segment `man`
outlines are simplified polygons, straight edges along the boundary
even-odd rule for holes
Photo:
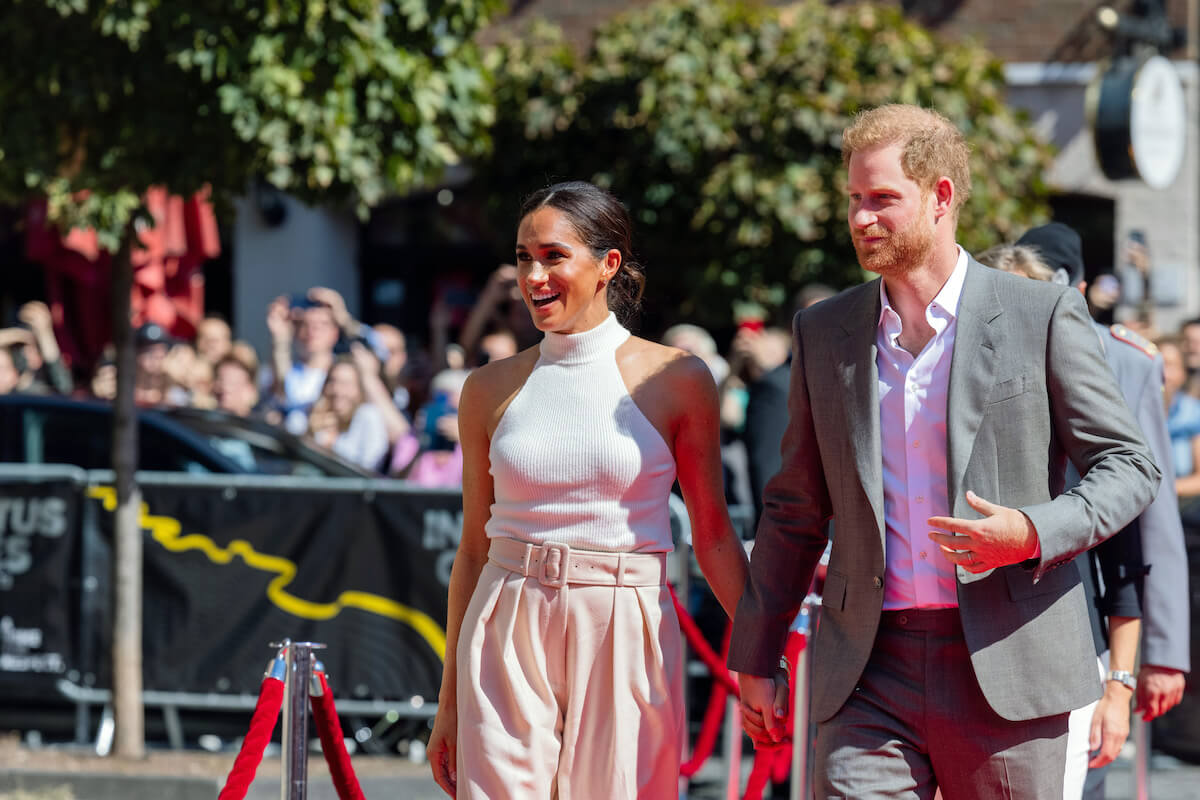
[[[1163,474],[1156,497],[1129,527],[1100,547],[1109,547],[1124,539],[1141,549],[1137,556],[1145,568],[1140,601],[1142,622],[1142,657],[1136,680],[1120,674],[1131,671],[1131,660],[1126,657],[1109,665],[1100,715],[1107,704],[1128,723],[1129,692],[1137,691],[1137,710],[1148,721],[1177,705],[1182,699],[1186,673],[1190,668],[1187,557],[1175,488],[1170,442],[1162,399],[1163,363],[1152,343],[1121,325],[1092,325],[1121,390]],[[1059,222],[1029,229],[1016,244],[1035,247],[1050,266],[1057,269],[1064,283],[1086,292],[1081,240],[1077,232]],[[1104,797],[1104,770],[1100,768],[1112,761],[1111,747],[1093,759],[1083,796],[1090,799]],[[1105,590],[1130,579],[1128,574],[1104,574]],[[1115,630],[1107,631],[1116,656]],[[1068,476],[1068,484],[1079,482],[1077,473]]]
[[[781,738],[787,695],[776,669],[786,630],[798,610],[826,543],[825,524],[832,516],[837,526],[824,585],[822,618],[814,641],[813,716],[818,724],[814,762],[816,797],[931,799],[939,786],[946,798],[1061,798],[1068,712],[1098,698],[1100,687],[1079,571],[1058,567],[1127,524],[1152,498],[1160,476],[1097,349],[1085,342],[1090,323],[1079,292],[988,270],[974,262],[955,242],[956,215],[971,190],[963,136],[943,116],[911,106],[885,106],[860,115],[843,135],[843,158],[848,167],[848,221],[860,265],[883,276],[801,312],[795,320],[789,424],[782,444],[782,469],[768,485],[747,587],[738,607],[729,662],[740,675],[745,727],[758,742]],[[1087,475],[1078,487],[1060,495],[1067,457]]]
[[[271,338],[271,364],[268,383],[287,430],[298,435],[307,432],[309,411],[320,395],[327,374],[334,360],[334,349],[341,335],[334,309],[329,305],[311,298],[299,300],[294,307],[289,297],[281,296],[270,305],[267,316],[267,323]]]

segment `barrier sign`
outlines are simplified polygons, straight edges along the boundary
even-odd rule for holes
[[[22,697],[55,696],[54,681],[66,674],[76,657],[73,646],[78,596],[74,559],[79,532],[79,487],[69,480],[40,482],[0,483],[0,693],[19,692]]]
[[[445,649],[446,583],[461,529],[461,497],[446,493],[318,491],[143,484],[144,570],[144,665],[146,690],[256,694],[263,666],[264,641],[323,641],[329,645],[325,666],[350,698],[436,699]],[[115,494],[111,487],[95,486],[88,491],[93,502],[101,503],[102,547],[109,547]],[[99,687],[109,685],[107,664],[95,664]],[[102,637],[98,652],[107,653],[108,619],[97,626]]]

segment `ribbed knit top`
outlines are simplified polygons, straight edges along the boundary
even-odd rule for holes
[[[616,349],[631,336],[612,314],[596,328],[577,334],[545,333],[534,369],[504,413],[490,441],[490,460],[495,499],[486,528],[488,537],[507,537],[538,544],[551,541],[593,551],[664,552],[673,549],[667,499],[675,479],[675,463],[668,445],[632,399],[616,364]]]

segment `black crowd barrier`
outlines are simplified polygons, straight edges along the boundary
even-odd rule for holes
[[[353,698],[436,699],[445,647],[446,585],[461,530],[461,497],[457,492],[414,490],[394,482],[347,479],[238,478],[145,473],[138,476],[144,505],[144,679],[146,691],[222,695],[254,695],[261,677],[265,643],[286,637],[329,644],[326,667]],[[110,688],[112,512],[116,501],[110,472],[4,466],[0,478],[0,697],[62,696],[64,683],[90,691]]]
[[[446,593],[452,561],[461,535],[461,496],[457,491],[419,490],[394,481],[139,473],[144,547],[144,696],[148,705],[163,707],[171,740],[180,740],[176,708],[252,709],[262,672],[265,644],[284,639],[326,642],[325,667],[344,689],[343,711],[383,712],[418,718],[434,712],[445,647]],[[77,739],[89,738],[88,705],[106,704],[111,686],[112,553],[114,494],[112,473],[51,465],[0,465],[0,700],[75,702]],[[672,497],[672,520],[678,542],[690,540],[683,503]],[[676,564],[686,575],[686,557]]]

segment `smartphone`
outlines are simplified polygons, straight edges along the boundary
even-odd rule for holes
[[[289,302],[291,308],[296,309],[306,309],[319,306],[320,304],[313,300],[305,293],[295,293],[290,295]]]

